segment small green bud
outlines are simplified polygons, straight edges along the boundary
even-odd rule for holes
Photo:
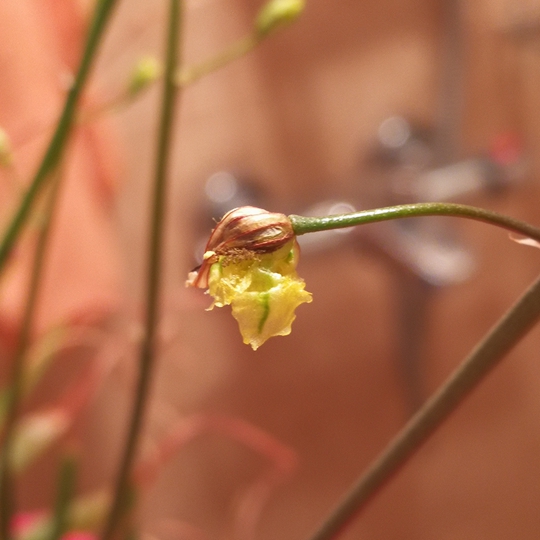
[[[137,63],[132,73],[131,79],[129,84],[128,91],[130,97],[134,97],[146,88],[161,76],[162,68],[158,60],[151,56],[143,56]]]
[[[11,165],[13,160],[11,145],[9,137],[5,131],[0,127],[0,167],[7,167]]]
[[[264,37],[275,30],[291,23],[297,19],[303,11],[305,4],[304,0],[270,0],[260,11],[257,17],[255,25],[255,29],[259,37]]]

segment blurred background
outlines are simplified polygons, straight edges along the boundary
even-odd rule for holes
[[[509,240],[507,233],[486,225],[449,218],[423,218],[408,222],[371,225],[352,231],[305,237],[299,271],[315,301],[299,308],[291,336],[272,339],[256,352],[244,345],[228,309],[204,311],[211,301],[201,291],[184,289],[187,272],[197,265],[214,220],[236,205],[255,204],[276,212],[319,215],[402,203],[441,200],[474,204],[538,224],[540,145],[540,3],[532,0],[391,0],[337,3],[308,0],[305,12],[296,24],[261,44],[254,52],[185,89],[180,98],[169,202],[160,354],[147,426],[147,451],[175,423],[199,414],[239,419],[258,427],[296,455],[296,469],[272,491],[256,525],[256,539],[306,539],[349,486],[539,272],[539,252]],[[534,329],[356,520],[343,539],[537,539],[540,523],[537,505],[540,480],[539,329]],[[81,491],[93,489],[113,478],[133,382],[134,344],[138,337],[159,89],[155,87],[130,106],[97,121],[82,136],[93,206],[87,222],[58,221],[56,229],[64,260],[77,260],[82,274],[57,262],[56,286],[52,277],[42,303],[42,322],[98,304],[97,325],[122,344],[122,354],[74,434],[83,441]],[[236,519],[245,510],[242,494],[270,467],[267,458],[219,429],[210,428],[176,453],[141,500],[143,529],[153,538],[249,538]],[[98,63],[88,102],[101,103],[118,93],[141,55],[161,55],[167,3],[162,0],[121,2]],[[183,59],[188,66],[210,57],[250,31],[260,3],[243,0],[187,0]],[[4,6],[20,49],[29,50],[21,29],[60,28],[77,43],[88,2],[67,2],[24,2]],[[0,117],[4,127],[16,131],[15,104],[45,102],[24,114],[54,118],[62,97],[58,89],[15,94],[2,82]],[[18,70],[11,87],[35,88],[36,71],[57,81],[61,66],[76,65],[74,50],[42,37],[60,60]],[[22,490],[27,506],[43,504],[48,474],[34,471]],[[5,351],[17,326],[17,310],[4,294],[2,335]],[[20,151],[13,142],[21,174],[31,170],[40,147]],[[89,199],[66,188],[66,212],[79,213],[68,201]],[[68,274],[69,293],[60,308],[57,295]],[[89,137],[101,162],[88,154]],[[79,20],[58,15],[73,8]],[[4,42],[2,57],[16,61]],[[12,296],[25,285],[7,284]],[[67,229],[74,247],[61,240]]]

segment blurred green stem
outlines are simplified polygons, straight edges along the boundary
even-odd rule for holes
[[[187,86],[195,82],[201,78],[220,69],[235,60],[245,55],[254,49],[264,38],[259,36],[255,31],[254,33],[246,36],[235,42],[219,54],[199,64],[179,70],[176,79],[177,84],[181,87]]]
[[[16,349],[12,363],[9,381],[0,460],[0,538],[10,539],[9,525],[15,508],[15,493],[12,474],[10,467],[11,446],[23,388],[24,360],[29,346],[33,329],[41,282],[50,235],[54,212],[59,191],[61,177],[59,170],[47,198],[37,242],[24,311]]]
[[[442,386],[411,419],[353,486],[310,540],[329,540],[337,538],[351,520],[366,506],[369,501],[459,405],[474,388],[503,358],[532,327],[540,318],[540,279],[538,279],[491,330]]]
[[[98,0],[88,35],[80,66],[70,89],[62,112],[56,128],[42,161],[28,189],[22,199],[0,242],[0,274],[4,268],[14,245],[19,237],[41,191],[46,184],[50,174],[56,169],[63,155],[73,124],[79,100],[86,83],[103,34],[117,0]]]
[[[289,25],[300,16],[304,8],[304,2],[300,0],[290,0],[286,3],[281,0],[269,0],[260,10],[256,19],[252,32],[232,44],[227,48],[215,56],[199,64],[179,70],[176,79],[178,85],[184,87],[195,82],[205,76],[216,71],[250,52],[263,41],[281,29]]]
[[[151,379],[156,347],[156,332],[159,310],[163,233],[165,218],[167,185],[177,88],[175,80],[175,73],[178,65],[180,36],[183,16],[183,6],[181,0],[170,0],[169,25],[166,44],[166,57],[160,121],[155,168],[155,176],[150,230],[145,309],[145,332],[140,351],[138,380],[128,433],[122,456],[111,507],[102,535],[102,540],[108,540],[113,536],[123,515],[130,488],[130,476],[134,459],[136,455]]]
[[[68,518],[70,506],[74,495],[76,470],[76,459],[72,456],[67,456],[62,461],[60,467],[60,472],[58,482],[58,491],[54,515],[53,515],[51,531],[47,540],[60,540],[67,530],[68,524]]]
[[[487,210],[465,205],[450,203],[416,203],[363,211],[347,214],[319,217],[306,217],[294,215],[288,216],[291,220],[295,234],[299,235],[314,232],[342,228],[395,219],[425,216],[445,216],[462,217],[485,222],[531,238],[540,242],[540,229],[525,222]]]

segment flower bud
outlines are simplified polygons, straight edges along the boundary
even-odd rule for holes
[[[264,37],[281,26],[291,23],[298,18],[304,8],[304,0],[271,0],[260,10],[255,23],[255,29],[259,37]]]
[[[128,92],[129,96],[133,97],[137,95],[161,76],[162,68],[158,60],[151,56],[144,56],[139,60],[135,66],[129,83]]]

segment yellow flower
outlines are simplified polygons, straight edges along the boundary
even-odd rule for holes
[[[291,325],[295,318],[295,310],[300,304],[312,302],[311,294],[304,289],[305,283],[296,273],[299,249],[288,218],[280,214],[272,214],[249,206],[231,211],[226,215],[214,230],[208,245],[201,268],[190,276],[187,285],[209,287],[208,293],[215,299],[210,308],[231,305],[233,315],[238,322],[243,341],[255,350],[272,336],[287,335],[291,332]]]

